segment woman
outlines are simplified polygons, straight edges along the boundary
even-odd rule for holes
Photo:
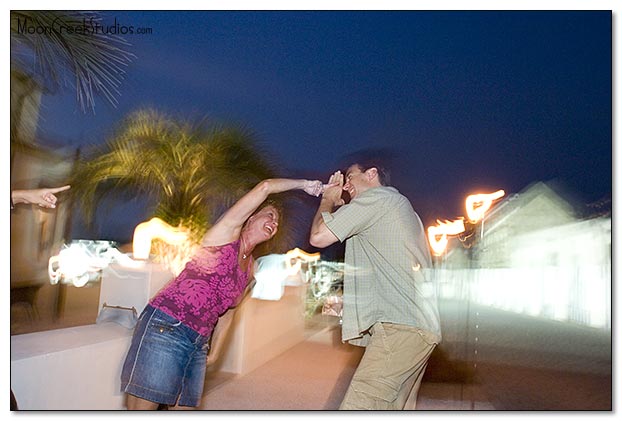
[[[260,207],[270,194],[299,189],[318,197],[323,191],[322,181],[283,179],[269,179],[261,182],[230,208],[203,237],[200,249],[180,274],[153,297],[143,311],[135,328],[132,342],[125,361],[121,377],[122,390],[127,393],[127,408],[134,410],[157,409],[159,404],[198,407],[202,396],[209,340],[219,317],[238,302],[252,277],[252,251],[257,245],[274,237],[278,229],[279,213],[276,207],[270,204]]]

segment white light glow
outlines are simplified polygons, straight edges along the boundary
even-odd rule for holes
[[[287,268],[290,275],[294,275],[302,269],[302,264],[305,263],[317,262],[320,257],[320,253],[318,252],[311,254],[304,251],[298,248],[294,248],[296,249],[291,250],[286,253],[286,259],[285,263]]]
[[[472,223],[475,223],[482,219],[491,206],[494,201],[504,196],[505,194],[504,190],[500,190],[489,194],[475,194],[468,196],[465,202],[467,216]]]
[[[256,281],[252,294],[253,298],[265,300],[278,300],[284,295],[284,286],[297,286],[302,284],[311,280],[311,267],[316,265],[320,260],[320,253],[308,253],[298,248],[289,251],[285,254],[273,254],[261,257],[257,260],[257,264],[254,276]]]
[[[133,255],[134,259],[146,260],[149,259],[153,239],[159,239],[168,244],[175,245],[181,245],[188,241],[188,233],[180,227],[178,228],[173,227],[155,216],[151,220],[138,224],[134,231],[133,242]]]
[[[58,255],[50,257],[48,264],[48,273],[51,284],[56,284],[60,282],[66,284],[71,284],[77,287],[81,287],[85,285],[90,281],[98,279],[101,270],[106,267],[113,261],[127,267],[141,267],[142,263],[133,260],[112,246],[112,242],[107,241],[76,240],[69,245],[64,246]]]
[[[344,269],[344,263],[338,262],[323,261],[319,260],[310,266],[309,270],[310,276],[310,291],[317,300],[328,294],[335,286],[343,281]]]
[[[453,221],[448,221],[442,222],[437,219],[437,225],[428,227],[428,240],[433,253],[437,256],[442,255],[446,248],[448,243],[448,235],[457,235],[465,231],[464,221],[461,219]]]
[[[508,248],[509,258],[504,267],[488,267],[448,269],[436,268],[440,299],[463,300],[506,311],[563,322],[569,322],[601,329],[611,329],[611,219],[601,218],[550,227],[513,236],[511,240],[512,246]],[[489,248],[489,254],[504,247]]]

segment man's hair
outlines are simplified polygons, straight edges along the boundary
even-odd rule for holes
[[[376,163],[369,162],[364,164],[360,162],[355,162],[350,165],[357,165],[362,172],[364,172],[371,168],[376,168],[377,172],[378,180],[382,186],[390,186],[390,172],[383,166]]]
[[[391,183],[390,171],[388,169],[390,165],[388,165],[394,158],[394,153],[385,149],[365,149],[345,156],[341,162],[348,165],[344,174],[350,166],[357,165],[362,172],[363,172],[371,168],[376,168],[378,172],[378,179],[381,185],[390,187]]]

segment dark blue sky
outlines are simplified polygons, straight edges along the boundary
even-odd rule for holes
[[[446,11],[328,12],[125,12],[106,12],[108,19],[121,25],[152,28],[153,34],[126,36],[136,57],[127,70],[116,110],[98,97],[95,115],[81,113],[73,92],[44,97],[39,128],[43,137],[74,145],[101,142],[129,112],[148,106],[184,118],[209,116],[219,120],[242,124],[252,129],[269,152],[282,164],[284,175],[306,175],[327,178],[344,156],[367,147],[389,153],[396,187],[409,197],[427,225],[437,218],[451,219],[464,215],[463,198],[476,190],[518,192],[532,182],[558,179],[588,203],[612,194],[612,12],[517,11],[507,12]]]

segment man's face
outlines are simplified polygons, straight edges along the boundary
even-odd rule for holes
[[[370,187],[368,178],[366,173],[363,172],[358,164],[354,164],[347,169],[345,176],[343,190],[347,191],[353,200],[356,196],[366,190]]]

